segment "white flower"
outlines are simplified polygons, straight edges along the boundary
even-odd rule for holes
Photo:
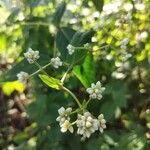
[[[60,125],[61,129],[61,133],[62,131],[63,133],[67,131],[68,129],[72,134],[74,130],[71,124],[68,120],[64,120],[66,121],[64,123]]]
[[[67,47],[67,48],[69,55],[72,55],[74,53],[75,49],[76,48],[72,45],[70,43]]]
[[[58,66],[62,66],[62,62],[59,57],[55,57],[57,58],[53,58],[52,57],[51,62],[54,68],[56,68],[56,69],[60,67]]]
[[[99,124],[98,127],[99,125],[99,130],[102,134],[103,132],[103,131],[106,127],[106,120],[104,118],[103,114],[101,114],[98,116],[98,120]]]
[[[89,138],[93,132],[94,133],[97,129],[98,131],[98,120],[93,118],[91,114],[88,112],[86,112],[82,115],[79,114],[76,122],[78,128],[77,133],[78,134],[82,135],[82,139]]]
[[[39,59],[40,55],[39,57],[39,51],[35,51],[30,48],[29,49],[25,54],[24,52],[24,55],[25,57],[30,64],[34,63],[35,61]]]
[[[18,80],[19,82],[20,80],[20,82],[25,84],[27,81],[29,77],[29,74],[25,72],[21,71],[21,72],[17,74]]]
[[[130,12],[126,15],[125,19],[130,22],[132,21],[132,14]]]
[[[72,111],[72,107],[71,109],[70,107],[66,109],[64,107],[60,107],[62,108],[58,109],[59,116],[56,118],[56,121],[59,121],[61,126],[66,120],[70,121],[70,117],[69,116]]]
[[[129,39],[127,38],[126,38],[122,40],[121,43],[121,49],[126,49],[127,44],[129,43]]]
[[[88,89],[86,90],[88,93],[90,98],[92,99],[96,99],[100,100],[102,97],[102,93],[105,89],[106,88],[102,87],[100,82],[99,80],[96,84],[92,83],[90,88],[86,88]]]
[[[84,45],[85,48],[89,48],[89,43],[87,43],[85,44]]]

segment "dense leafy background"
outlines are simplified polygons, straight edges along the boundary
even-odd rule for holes
[[[150,69],[150,38],[148,34],[150,30],[149,26],[150,6],[149,0],[125,0],[121,1],[101,0],[41,0],[26,0],[20,1],[0,0],[0,63],[0,84],[1,88],[0,93],[0,149],[33,150],[110,150],[146,150],[150,149]],[[23,57],[23,53],[30,47],[40,51],[41,58],[38,62],[42,65],[47,64],[53,56],[59,55],[64,62],[69,63],[76,63],[70,74],[66,78],[65,85],[75,93],[82,102],[87,96],[85,90],[91,83],[100,80],[106,88],[102,101],[93,101],[89,106],[89,110],[95,114],[104,113],[107,123],[107,128],[104,134],[95,134],[89,139],[84,142],[80,142],[80,137],[75,134],[62,134],[56,121],[57,111],[61,106],[71,106],[75,109],[76,105],[70,96],[63,92],[52,89],[42,83],[38,76],[34,76],[26,88],[21,84],[15,81],[17,73],[23,70],[31,74],[38,69],[35,65],[29,65]],[[91,44],[90,53],[85,49],[81,50],[77,50],[73,56],[69,56],[66,47],[70,43],[76,46],[82,46],[88,42]],[[53,77],[60,79],[68,67],[64,66],[57,70],[50,67],[45,70]],[[120,43],[125,38],[129,38],[129,43],[126,50],[120,49]],[[82,61],[77,61],[82,57]]]

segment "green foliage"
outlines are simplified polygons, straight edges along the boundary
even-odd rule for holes
[[[95,67],[93,59],[93,57],[90,53],[89,55],[87,55],[82,65],[78,65],[74,67],[73,72],[75,75],[81,82],[86,88],[90,86],[90,84],[95,82],[95,74],[96,70],[95,72]]]
[[[63,60],[67,60],[68,58],[68,52],[66,48],[67,46],[70,42],[72,38],[75,33],[75,30],[71,29],[72,28],[62,27],[64,28],[60,28],[56,35],[56,45],[61,54],[61,55],[63,59]]]
[[[150,115],[149,110],[150,102],[149,98],[150,88],[150,62],[149,58],[150,54],[150,37],[148,36],[149,30],[149,13],[150,1],[121,1],[120,4],[114,1],[106,0],[91,0],[85,1],[79,0],[78,2],[65,0],[61,2],[58,0],[25,0],[14,2],[0,1],[0,15],[2,16],[0,22],[1,26],[0,31],[0,88],[3,92],[0,91],[0,120],[3,116],[3,110],[6,110],[6,116],[9,116],[7,125],[12,125],[8,127],[3,127],[3,121],[0,122],[0,149],[9,149],[9,146],[13,146],[16,150],[104,150],[149,150],[150,133],[148,132],[150,128]],[[69,93],[61,91],[61,86],[63,85],[73,92],[79,98],[79,102],[85,104],[89,96],[86,91],[86,88],[90,87],[91,83],[95,83],[100,80],[105,88],[101,101],[95,100],[89,102],[88,109],[97,117],[101,112],[105,117],[107,127],[103,134],[97,132],[84,142],[80,142],[80,138],[77,134],[61,133],[56,119],[58,116],[58,110],[61,106],[76,108],[77,104],[73,100]],[[42,67],[51,62],[51,58],[59,56],[63,62],[63,66],[57,69],[49,65],[44,70],[48,75],[44,74],[41,71],[30,78],[26,88],[20,83],[16,81],[17,79],[16,75],[21,71],[31,74],[40,69],[34,64],[29,64],[23,57],[23,55],[29,47],[40,52],[40,57],[37,61]],[[21,110],[17,102],[9,111],[11,103],[9,103],[15,96],[23,92],[26,96],[24,103],[28,122],[21,130],[16,128],[10,123],[11,117],[9,113],[17,109],[22,116],[26,113]],[[66,47],[70,44],[76,47],[75,52],[70,56]],[[129,42],[124,49],[120,48],[123,38],[128,38]],[[2,108],[3,102],[3,97],[9,100],[4,100],[6,108]],[[87,48],[83,45],[87,43],[91,46]],[[63,82],[59,80],[65,78]],[[74,119],[77,114],[73,114]]]
[[[103,10],[104,0],[92,0],[93,3],[96,9],[100,12]]]
[[[55,14],[54,12],[53,21],[51,22],[53,22],[55,26],[59,26],[61,20],[66,8],[66,3],[64,2],[62,2],[58,7],[56,10]]]

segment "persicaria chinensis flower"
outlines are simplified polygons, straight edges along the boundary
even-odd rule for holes
[[[20,80],[20,82],[25,84],[27,81],[29,77],[29,74],[25,72],[21,71],[21,72],[17,74],[18,80],[19,82]]]
[[[74,53],[75,49],[76,48],[72,45],[70,43],[67,47],[67,48],[69,55],[72,55]]]
[[[61,129],[61,132],[67,132],[67,130],[69,130],[72,134],[74,130],[71,123],[69,123],[71,122],[67,120],[66,119],[64,123],[60,125]]]
[[[52,57],[51,62],[54,68],[56,68],[56,69],[60,67],[58,66],[62,66],[62,62],[59,57],[55,57],[57,58],[53,58]]]
[[[90,98],[92,99],[96,99],[100,100],[102,98],[102,94],[105,89],[105,87],[102,87],[100,82],[99,80],[96,84],[92,83],[90,88],[86,88],[88,89],[86,90],[89,95]]]
[[[25,54],[24,52],[24,55],[25,57],[30,64],[34,63],[35,61],[39,59],[40,55],[39,57],[39,51],[35,51],[30,48],[29,49]]]
[[[101,113],[98,117],[98,123],[99,121],[98,127],[99,125],[99,130],[102,134],[103,132],[103,131],[106,127],[106,120],[104,119],[104,115],[102,114]]]
[[[57,122],[58,120],[61,126],[66,120],[70,121],[70,117],[69,116],[72,111],[72,108],[70,107],[66,109],[63,107],[62,107],[59,109],[58,110],[59,115],[56,119]]]
[[[91,114],[88,112],[86,112],[82,115],[79,114],[77,120],[77,122],[76,123],[78,128],[77,133],[78,134],[82,135],[82,139],[84,140],[85,138],[89,138],[93,132],[94,133],[97,129],[98,131],[98,120],[93,118]]]
[[[126,49],[127,47],[128,42],[129,44],[129,40],[130,39],[126,38],[122,40],[121,43],[121,49]]]

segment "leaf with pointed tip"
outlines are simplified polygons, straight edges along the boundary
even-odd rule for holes
[[[52,88],[59,90],[60,90],[60,85],[61,87],[62,83],[61,81],[57,79],[46,75],[42,75],[40,74],[39,76],[42,81],[47,85]]]

